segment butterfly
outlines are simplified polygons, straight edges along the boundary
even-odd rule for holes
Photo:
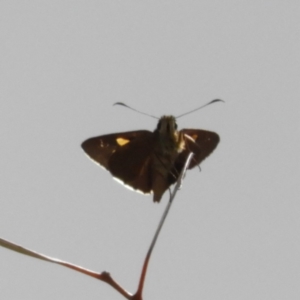
[[[145,130],[131,131],[104,135],[90,138],[84,141],[81,145],[83,149],[90,158],[110,172],[112,176],[119,180],[129,187],[146,194],[153,193],[153,201],[159,203],[164,193],[170,186],[176,182],[189,154],[194,153],[188,169],[191,169],[198,165],[207,157],[211,154],[218,144],[220,139],[217,133],[209,131],[197,129],[183,129],[178,131],[175,117],[171,116],[164,116],[159,119],[157,127],[153,132]],[[211,102],[222,101],[220,100],[212,100]]]

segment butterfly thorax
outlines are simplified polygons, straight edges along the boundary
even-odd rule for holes
[[[155,131],[154,132],[156,136],[157,141],[155,150],[165,155],[176,153],[178,153],[182,151],[184,147],[184,144],[183,139],[181,135],[177,130],[177,126],[175,118],[172,116],[163,116],[159,121],[159,122]]]
[[[156,143],[155,141],[154,157],[153,158],[156,169],[166,177],[179,153],[184,149],[184,142],[183,135],[177,131],[177,126],[175,118],[172,116],[164,116],[160,119],[155,131],[154,131]]]
[[[172,178],[172,169],[177,158],[180,153],[184,148],[184,138],[182,133],[177,131],[177,125],[174,116],[164,116],[160,119],[154,134],[154,150],[151,158],[151,179],[152,191],[154,192],[154,196],[153,200],[156,202],[159,202],[162,196],[165,191],[170,185],[169,181],[170,175]],[[174,178],[177,176],[175,174]],[[173,182],[176,180],[172,180]]]

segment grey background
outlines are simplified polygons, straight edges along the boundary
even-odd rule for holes
[[[158,117],[164,114],[178,115],[218,97],[225,100],[226,104],[216,104],[178,120],[179,127],[208,129],[219,133],[222,141],[216,150],[202,165],[202,173],[196,169],[189,172],[172,208],[151,260],[143,299],[300,299],[299,145],[300,44],[299,23],[299,1],[61,1],[0,1],[0,38],[1,42],[0,69],[0,121],[1,143],[0,172],[0,236],[42,253],[69,261],[97,271],[109,270],[116,280],[131,291],[135,291],[145,253],[167,201],[167,197],[158,205],[153,204],[151,198],[127,190],[113,180],[109,174],[90,162],[80,149],[80,142],[94,135],[139,129],[154,129],[157,121],[111,104],[119,100]],[[103,283],[67,269],[17,254],[0,247],[0,286],[2,299],[123,299],[120,295]]]

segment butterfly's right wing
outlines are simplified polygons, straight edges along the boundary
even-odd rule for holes
[[[184,129],[180,131],[184,134],[185,149],[180,155],[179,159],[186,160],[190,152],[194,153],[189,168],[190,169],[198,165],[207,157],[212,153],[217,146],[220,140],[219,136],[217,133],[205,130],[191,129]]]
[[[193,168],[198,165],[207,157],[212,153],[217,146],[220,139],[217,133],[209,131],[196,129],[183,129],[179,132],[183,135],[184,145],[184,149],[178,156],[174,163],[174,165],[168,179],[171,184],[175,183],[188,157],[191,152],[194,154],[191,161],[188,169]]]

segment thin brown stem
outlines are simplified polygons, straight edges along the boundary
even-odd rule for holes
[[[184,176],[187,169],[189,165],[193,154],[190,154],[172,192],[168,203],[157,228],[154,236],[146,256],[142,270],[138,287],[137,292],[133,295],[120,286],[111,276],[108,272],[105,271],[101,273],[95,272],[70,263],[65,261],[50,257],[31,250],[1,238],[0,239],[0,246],[4,247],[13,251],[26,255],[39,259],[53,263],[58,264],[76,271],[97,279],[107,283],[121,294],[128,300],[142,300],[142,294],[146,276],[148,264],[159,234],[169,211],[174,198],[177,192],[181,185]]]
[[[182,183],[182,181],[188,168],[193,155],[193,153],[190,153],[182,170],[177,181],[172,193],[171,193],[169,201],[163,214],[155,233],[152,241],[148,250],[141,273],[140,280],[137,292],[136,292],[134,300],[142,300],[142,294],[145,280],[147,271],[148,264],[153,250],[157,240],[159,234],[164,223],[176,194]]]
[[[71,263],[47,256],[31,250],[6,240],[0,238],[0,246],[4,247],[22,254],[26,255],[53,263],[58,264],[76,271],[97,279],[105,282],[111,286],[124,296],[127,299],[132,299],[132,294],[127,291],[120,286],[115,280],[113,280],[109,273],[105,271],[101,273],[95,272],[88,269],[83,268],[77,265],[71,264]]]

